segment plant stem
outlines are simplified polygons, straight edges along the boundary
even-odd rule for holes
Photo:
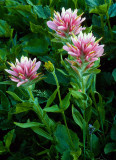
[[[30,97],[32,100],[33,101],[34,101],[34,97],[32,92],[30,88],[31,87],[28,87],[28,91],[30,95]]]
[[[92,153],[92,133],[90,136],[90,150]]]
[[[42,115],[41,110],[42,110],[39,104],[37,106],[35,103],[35,99],[33,95],[32,90],[31,91],[30,87],[28,87],[28,91],[30,95],[30,97],[32,100],[34,104],[33,110],[34,108],[34,110],[37,114],[39,118],[42,122],[44,125],[45,123],[45,125],[47,129],[51,136],[51,131],[48,125],[48,124],[43,117],[43,113]]]
[[[85,150],[86,136],[86,130],[85,126],[86,128],[85,124],[86,126],[85,115],[86,103],[84,101],[84,110],[83,115],[84,119],[83,126],[83,139],[84,153],[84,160],[85,160]],[[81,84],[82,88],[82,92],[85,94],[86,91],[85,88],[83,77],[82,73],[81,76],[81,80],[82,86]]]
[[[56,82],[58,93],[58,95],[60,103],[60,108],[63,109],[62,103],[61,96],[59,88],[60,88],[57,77],[55,73],[55,71],[53,72],[52,73]],[[62,113],[62,114],[65,125],[67,130],[68,136],[69,136],[72,148],[73,148],[73,144],[72,140],[68,127],[65,114],[63,110]]]
[[[60,103],[60,108],[62,108],[62,102],[60,92],[59,88],[60,88],[57,77],[55,73],[55,71],[53,72],[52,73],[55,79],[57,87],[58,95]]]

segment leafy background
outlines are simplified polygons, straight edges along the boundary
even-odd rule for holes
[[[36,57],[37,59],[42,61],[42,65],[49,60],[55,65],[57,75],[60,85],[62,97],[65,97],[65,94],[70,86],[70,81],[69,77],[64,75],[65,69],[63,67],[60,62],[60,54],[62,47],[62,43],[55,43],[50,40],[54,37],[48,32],[52,31],[47,27],[46,23],[53,14],[54,10],[61,11],[62,7],[74,9],[77,8],[79,13],[85,12],[83,13],[87,20],[82,24],[88,27],[88,31],[92,28],[93,34],[98,38],[103,37],[101,43],[105,45],[105,53],[103,57],[101,57],[101,67],[100,65],[101,72],[97,76],[96,87],[98,92],[102,95],[105,109],[105,138],[102,142],[103,137],[99,135],[99,139],[94,135],[93,139],[94,149],[93,147],[94,154],[96,151],[96,160],[99,158],[106,160],[115,159],[114,151],[116,151],[116,125],[115,104],[116,98],[115,94],[116,88],[116,64],[115,66],[116,58],[116,25],[114,25],[116,13],[116,5],[115,1],[109,0],[43,0],[0,0],[0,81],[10,80],[4,69],[9,67],[6,61],[15,62],[16,56],[18,59],[23,55],[28,56],[32,58]],[[64,142],[62,142],[62,137],[58,136],[61,132],[57,129],[55,135],[61,143],[56,147],[43,138],[35,134],[28,127],[26,130],[15,126],[14,121],[22,122],[26,122],[27,118],[33,121],[37,119],[36,115],[30,111],[18,113],[14,113],[15,108],[18,103],[5,91],[11,91],[17,94],[22,99],[28,99],[29,95],[25,90],[21,90],[12,85],[0,84],[0,96],[1,100],[0,105],[0,159],[17,160],[34,160],[39,159],[43,160],[48,159],[61,159],[62,150],[60,150],[61,146],[67,142],[67,137],[64,138]],[[38,99],[43,108],[47,100],[56,88],[54,77],[43,68],[45,67],[41,67],[41,72],[45,73],[46,79],[37,83],[33,93]],[[77,133],[79,129],[71,120],[70,107],[66,112],[68,122],[71,129]],[[62,123],[62,117],[57,114],[50,113],[49,116],[59,123],[61,121]],[[69,153],[64,149],[62,160],[68,160],[67,156]],[[65,135],[65,129],[62,125],[62,131]],[[82,139],[81,133],[78,133],[79,138]],[[67,56],[64,52],[63,57]],[[55,99],[56,103],[59,100]],[[58,152],[55,151],[57,147]],[[97,95],[95,99],[98,99]]]

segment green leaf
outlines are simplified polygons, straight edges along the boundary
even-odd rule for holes
[[[86,108],[85,111],[85,121],[88,122],[89,122],[90,118],[91,120],[92,107],[90,106]]]
[[[100,16],[93,14],[92,19],[92,25],[98,26],[101,27],[101,21]]]
[[[9,110],[10,106],[10,103],[6,95],[0,90],[1,103],[2,109]]]
[[[83,32],[87,34],[90,32],[91,32],[92,28],[92,26],[88,27],[87,27]]]
[[[24,101],[20,99],[15,93],[10,91],[6,91],[7,93],[13,97],[16,101],[22,102]]]
[[[57,92],[57,88],[49,98],[47,101],[47,103],[45,107],[46,108],[50,106],[56,97]]]
[[[70,151],[65,151],[64,153],[63,151],[63,155],[61,159],[62,160],[72,160],[72,155],[71,157]]]
[[[116,143],[110,143],[106,144],[106,145],[104,149],[105,154],[111,153],[112,152],[116,152]]]
[[[15,122],[13,123],[19,127],[24,128],[38,127],[44,126],[44,125],[38,122],[33,122],[21,123]]]
[[[14,134],[15,129],[14,131],[14,129],[10,131],[5,135],[4,139],[5,143],[5,147],[9,150],[10,146],[11,145]]]
[[[61,112],[61,109],[59,109],[58,105],[52,105],[54,106],[44,108],[43,110],[46,112]]]
[[[76,91],[72,89],[70,89],[70,91],[73,97],[77,99],[86,100],[87,98],[87,97],[84,93],[77,91]]]
[[[109,9],[108,13],[110,17],[115,17],[116,15],[116,3],[115,3],[109,7]]]
[[[101,14],[105,15],[107,13],[108,9],[108,4],[105,4],[98,6],[94,9],[91,9],[89,13],[93,13],[101,15]]]
[[[6,55],[8,55],[8,51],[5,49],[0,49],[0,61],[1,61],[5,62],[7,59]]]
[[[64,111],[65,110],[70,106],[70,101],[71,93],[69,92],[62,101],[62,105]]]
[[[74,120],[76,124],[80,126],[81,129],[83,129],[83,122],[84,120],[82,116],[79,111],[75,108],[74,107],[72,104],[72,115]]]
[[[92,146],[92,150],[94,153],[96,157],[100,152],[100,142],[98,137],[94,134],[91,135],[91,139],[92,143],[91,141]]]
[[[111,139],[116,141],[116,120],[115,120],[112,126],[111,131]]]
[[[11,29],[11,28],[6,21],[0,19],[0,37],[12,37],[13,33],[13,29]]]
[[[32,110],[32,106],[34,105],[29,102],[22,102],[24,103],[20,103],[16,105],[16,109],[14,113],[14,114],[18,114],[24,112],[28,112],[26,111]]]
[[[37,38],[33,38],[35,39],[30,39],[24,47],[24,51],[28,52],[34,55],[44,55],[48,50],[48,44],[47,40],[43,38],[39,39]]]
[[[86,0],[87,5],[88,5],[92,8],[93,8],[100,5],[104,3],[104,0]]]
[[[49,140],[53,140],[53,138],[46,132],[42,129],[37,127],[32,127],[31,129],[37,134]]]
[[[99,122],[100,121],[96,120],[93,125],[93,127],[97,130],[99,130],[100,126]]]
[[[77,134],[70,130],[69,131],[71,137],[69,137],[66,127],[64,125],[58,124],[58,125],[55,132],[54,131],[54,135],[55,137],[57,142],[56,147],[57,151],[61,153],[61,154],[66,151],[72,151],[71,139],[72,139],[73,147],[74,148],[77,150],[79,147],[79,140],[77,136]]]
[[[45,15],[43,7],[40,5],[35,6],[34,4],[33,9],[34,11],[38,16],[40,18],[46,19],[46,15]]]
[[[43,28],[41,25],[37,25],[31,22],[30,23],[30,28],[33,33],[45,33],[47,31],[44,29]]]
[[[5,152],[6,152],[6,150],[5,146],[4,146],[2,141],[0,141],[0,155]]]
[[[112,75],[115,81],[116,81],[116,68],[115,68],[112,73]]]
[[[9,81],[2,81],[4,82],[0,82],[0,84],[4,84],[13,85],[15,84],[15,82]]]

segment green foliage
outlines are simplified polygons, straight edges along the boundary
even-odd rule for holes
[[[116,72],[115,63],[116,59],[115,52],[116,46],[115,41],[116,27],[114,24],[116,13],[116,2],[109,0],[38,0],[1,0],[0,3],[0,159],[17,160],[37,160],[35,159],[48,160],[81,160],[85,159],[89,160],[102,159],[112,159],[113,155],[116,151],[116,137],[115,96],[115,90]],[[83,17],[86,17],[86,21],[82,23],[86,28],[85,33],[93,32],[93,33],[97,41],[100,37],[104,38],[99,42],[105,45],[104,50],[104,55],[100,60],[96,61],[94,66],[83,73],[81,71],[82,68],[75,66],[74,69],[67,60],[69,58],[62,48],[65,43],[69,42],[69,38],[65,39],[55,36],[48,27],[47,22],[53,15],[54,10],[60,12],[63,6],[66,9],[70,8],[73,10],[77,8],[79,16],[83,11],[84,13]],[[33,59],[35,57],[42,62],[39,72],[43,73],[37,78],[17,88],[15,82],[10,81],[8,75],[3,69],[10,68],[7,62],[15,63],[16,58],[19,59],[22,55],[27,56]],[[51,61],[55,67],[56,73],[60,87],[59,88],[61,95],[61,104],[59,101],[58,87],[56,90],[56,82],[52,74],[47,72],[43,67],[45,62]],[[29,92],[27,86],[32,85]],[[53,35],[56,38],[52,39]],[[61,116],[65,113],[65,116]]]

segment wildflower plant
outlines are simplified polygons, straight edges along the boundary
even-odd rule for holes
[[[36,58],[32,61],[30,58],[22,56],[20,60],[20,62],[16,57],[16,62],[15,64],[11,63],[8,62],[8,64],[12,67],[10,67],[12,70],[5,69],[5,71],[9,73],[10,75],[11,73],[10,79],[15,82],[17,82],[17,87],[18,87],[23,84],[29,82],[27,81],[32,81],[32,80],[37,78],[40,74],[41,73],[37,74],[37,70],[38,70],[41,64],[41,62],[40,61],[36,62]]]
[[[86,28],[84,27],[82,27],[81,24],[85,19],[86,18],[82,18],[80,17],[84,14],[83,13],[79,15],[77,15],[78,11],[79,10],[75,9],[74,12],[70,9],[72,8],[70,8],[66,10],[65,9],[63,6],[61,14],[58,12],[54,11],[54,18],[55,19],[51,18],[52,21],[48,21],[47,24],[50,29],[51,27],[51,29],[56,31],[56,35],[57,34],[62,37],[67,37],[73,34],[72,33],[76,34],[74,35],[80,34],[78,33]]]
[[[11,81],[16,82],[12,85],[9,81],[0,82],[0,84],[9,84],[7,94],[8,94],[8,98],[0,91],[2,101],[1,104],[3,104],[3,97],[6,100],[5,105],[9,105],[9,100],[12,101],[12,107],[8,109],[8,119],[15,118],[12,120],[14,127],[4,138],[5,146],[0,140],[0,149],[3,148],[0,154],[7,152],[12,155],[16,153],[11,153],[10,148],[11,142],[15,133],[15,129],[19,127],[29,131],[24,133],[30,136],[31,142],[33,142],[37,149],[32,156],[31,159],[46,159],[50,160],[54,159],[59,160],[59,159],[66,160],[86,160],[90,159],[93,160],[100,156],[100,139],[103,139],[102,144],[103,147],[106,140],[104,127],[105,121],[105,112],[104,105],[105,103],[100,93],[96,89],[96,76],[100,71],[99,67],[100,65],[100,59],[104,54],[104,45],[101,40],[105,37],[99,38],[95,37],[91,30],[91,26],[89,29],[82,24],[87,18],[82,18],[83,14],[79,14],[80,12],[78,9],[72,10],[72,8],[66,9],[63,6],[61,13],[54,11],[53,17],[44,24],[54,31],[52,35],[56,38],[51,40],[47,37],[51,31],[47,33],[46,29],[42,28],[38,23],[38,19],[43,15],[42,26],[45,19],[48,19],[48,6],[43,7],[40,5],[35,5],[29,0],[27,2],[26,8],[22,5],[23,9],[26,10],[26,18],[22,22],[26,23],[27,19],[31,16],[30,29],[33,33],[32,37],[28,36],[20,39],[21,43],[16,51],[20,50],[24,54],[29,56],[21,56],[19,61],[16,57],[15,63],[12,63],[12,59],[7,59],[10,69],[5,66],[5,71],[10,75],[9,77]],[[16,36],[12,41],[14,56],[16,55],[15,51],[16,43]],[[23,15],[19,4],[19,8],[16,6],[18,12]],[[47,56],[45,56],[41,52],[47,49]],[[48,42],[48,46],[44,48],[44,40]],[[28,157],[18,157],[21,159],[28,159]],[[50,6],[52,6],[54,2],[50,1]],[[33,134],[33,132],[38,135],[38,138]],[[31,15],[27,12],[31,10]],[[17,155],[13,156],[16,160]],[[36,51],[36,45],[39,46]],[[40,37],[43,37],[42,42]],[[64,81],[61,83],[61,78]],[[21,45],[24,47],[20,49]],[[37,150],[39,146],[40,151]],[[8,10],[12,10],[12,7]],[[40,8],[41,12],[38,12]],[[10,34],[12,40],[12,34]],[[98,153],[96,151],[98,147]],[[30,130],[34,131],[31,133]],[[33,45],[33,47],[29,46]]]

